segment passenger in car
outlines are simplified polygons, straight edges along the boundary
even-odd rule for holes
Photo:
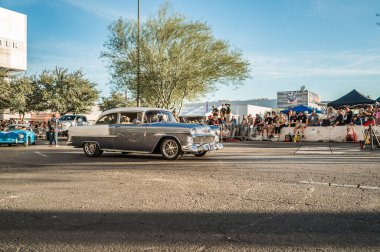
[[[168,116],[164,114],[159,116],[159,121],[162,122],[167,122],[168,121],[167,117]]]
[[[131,124],[130,118],[127,116],[122,116],[121,119],[121,124]]]
[[[155,122],[159,122],[159,119],[157,115],[153,115],[152,122],[152,123]]]

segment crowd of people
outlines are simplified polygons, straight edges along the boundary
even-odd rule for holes
[[[30,121],[16,120],[13,119],[9,120],[0,120],[0,131],[3,131],[8,125],[17,124],[29,124],[35,132],[42,131],[46,130],[48,127],[48,121]]]
[[[356,113],[348,107],[340,108],[336,110],[331,107],[328,108],[326,114],[317,114],[315,109],[310,114],[306,111],[297,113],[291,109],[286,113],[273,111],[265,113],[264,116],[257,114],[254,116],[250,114],[247,116],[243,114],[239,121],[231,112],[230,104],[223,104],[219,111],[215,106],[207,121],[207,125],[218,125],[221,127],[223,136],[232,138],[239,137],[243,139],[255,138],[260,135],[262,139],[269,139],[279,137],[282,127],[293,127],[293,135],[300,134],[300,138],[305,138],[305,130],[307,127],[324,126],[332,126],[332,127],[348,125],[361,125],[365,126],[374,125],[380,125],[380,107],[369,106],[356,110]]]

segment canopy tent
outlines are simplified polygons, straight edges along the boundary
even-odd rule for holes
[[[375,100],[378,102],[380,102],[380,97],[379,97]]]
[[[308,113],[310,113],[315,109],[302,105],[298,105],[298,106],[284,110],[280,111],[283,112],[285,114],[286,114],[290,111],[289,110],[295,111],[296,113],[308,111]],[[316,110],[316,113],[321,113],[321,111],[320,110]]]
[[[375,104],[376,102],[377,101],[368,98],[364,95],[360,93],[354,89],[352,91],[338,99],[327,104],[327,106],[330,106],[336,108],[346,106],[351,106],[366,105]]]

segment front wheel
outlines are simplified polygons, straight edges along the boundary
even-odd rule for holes
[[[160,149],[161,154],[165,159],[170,160],[175,160],[179,158],[182,155],[182,151],[179,142],[175,139],[171,138],[167,138],[162,141]]]
[[[29,145],[30,139],[29,138],[25,141],[27,142],[24,142],[23,146],[24,144],[24,147],[28,147]]]
[[[86,142],[85,144],[84,142],[83,148],[85,155],[89,157],[96,157],[100,156],[103,152],[104,151],[100,150],[98,144],[93,142]]]
[[[200,151],[202,152],[195,153],[194,156],[198,157],[202,157],[206,155],[208,151]]]

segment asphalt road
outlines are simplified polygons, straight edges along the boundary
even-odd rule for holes
[[[228,143],[223,150],[211,153],[202,158],[186,156],[176,161],[166,161],[155,155],[124,155],[117,153],[106,153],[98,158],[88,158],[78,149],[67,147],[49,148],[46,144],[27,147],[0,147],[0,251],[121,251],[132,250],[155,251],[159,250],[184,251],[380,251],[380,151],[360,150],[357,144],[340,144],[328,143],[308,144],[257,142],[242,143]]]

